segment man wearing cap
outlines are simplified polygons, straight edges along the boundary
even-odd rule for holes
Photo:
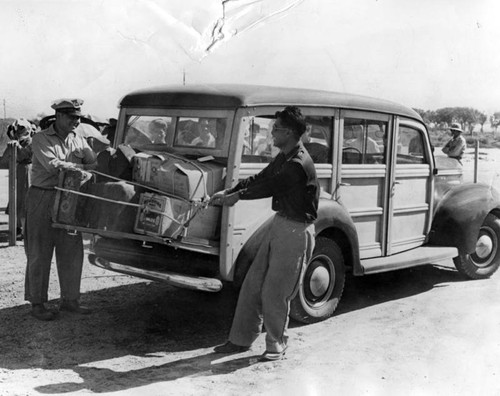
[[[96,156],[84,138],[75,132],[80,123],[82,99],[62,99],[53,103],[52,107],[55,111],[55,122],[45,129],[33,136],[32,142],[33,156],[31,185],[27,197],[25,248],[27,256],[27,264],[25,284],[25,299],[32,303],[31,315],[40,320],[53,320],[57,314],[44,306],[48,299],[48,290],[51,260],[55,249],[55,253],[61,293],[60,310],[83,314],[90,313],[89,309],[79,304],[81,275],[83,262],[83,245],[81,233],[69,234],[66,230],[52,228],[51,215],[56,195],[55,188],[58,184],[60,172],[64,170],[80,170],[89,169],[95,166]]]
[[[463,131],[462,131],[460,123],[455,123],[451,124],[450,130],[453,137],[445,145],[442,150],[448,157],[457,159],[461,164],[461,160],[466,148],[466,141],[462,135]]]

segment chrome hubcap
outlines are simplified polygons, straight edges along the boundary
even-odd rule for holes
[[[335,285],[335,271],[333,263],[327,255],[318,255],[309,263],[304,276],[303,291],[303,295],[307,304],[312,307],[318,308],[328,301]]]
[[[487,235],[482,235],[478,240],[476,244],[476,254],[479,258],[483,259],[490,255],[492,253],[493,249],[493,242],[489,236]]]
[[[328,271],[325,267],[321,266],[316,268],[311,275],[309,287],[311,292],[315,297],[319,297],[325,293],[328,289],[330,282],[330,276]]]
[[[484,268],[490,265],[496,256],[498,247],[495,237],[496,235],[492,229],[488,227],[482,227],[480,231],[479,237],[476,243],[475,253],[471,255],[471,257],[475,265],[480,268]]]

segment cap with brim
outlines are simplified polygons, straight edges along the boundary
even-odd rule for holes
[[[69,115],[81,117],[83,115],[81,111],[81,107],[84,102],[82,99],[59,99],[54,102],[51,107],[57,112],[65,113]]]

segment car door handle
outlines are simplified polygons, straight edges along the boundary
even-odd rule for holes
[[[395,189],[396,185],[401,184],[399,181],[394,181],[391,189],[391,196],[394,196],[395,192]]]

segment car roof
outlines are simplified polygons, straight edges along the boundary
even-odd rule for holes
[[[234,109],[240,107],[248,107],[270,105],[320,106],[381,112],[406,116],[415,119],[422,120],[418,113],[403,105],[386,100],[351,94],[300,88],[292,88],[256,85],[220,84],[211,84],[209,85],[168,86],[155,87],[134,91],[123,97],[120,102],[120,106],[124,107],[171,108],[224,109]]]

